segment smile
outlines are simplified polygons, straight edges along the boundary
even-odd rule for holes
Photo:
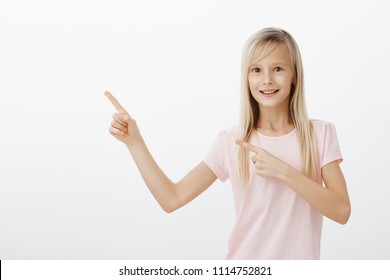
[[[260,90],[260,93],[264,95],[269,96],[276,94],[279,90],[277,89],[275,90]]]

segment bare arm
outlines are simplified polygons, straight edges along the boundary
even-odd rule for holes
[[[257,174],[264,177],[275,178],[281,180],[310,204],[314,208],[318,210],[323,215],[341,224],[346,224],[350,216],[351,208],[346,183],[342,172],[337,161],[333,161],[322,168],[322,177],[325,183],[326,189],[320,184],[309,178],[281,160],[263,149],[237,139],[237,144],[257,154],[252,158]]]
[[[207,189],[217,178],[211,170],[205,163],[201,162],[186,175],[177,183],[172,182],[164,173],[153,158],[146,145],[140,133],[136,122],[110,93],[106,92],[105,94],[116,108],[118,112],[113,115],[113,120],[109,129],[110,133],[120,141],[125,143],[135,162],[137,167],[147,186],[157,201],[164,210],[169,213],[181,207],[191,201],[196,197]]]
[[[301,196],[322,214],[327,217],[341,224],[347,223],[351,211],[351,207],[344,177],[337,161],[333,161],[322,168],[322,175],[326,188],[296,170],[290,166],[286,167],[284,174],[281,178],[287,185]]]

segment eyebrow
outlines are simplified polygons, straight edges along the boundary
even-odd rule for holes
[[[287,64],[282,62],[278,62],[270,64],[274,66],[275,65],[282,65],[287,66]],[[252,64],[251,67],[256,66],[261,66],[261,64],[255,63],[256,64]]]

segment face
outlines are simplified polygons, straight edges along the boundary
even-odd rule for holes
[[[285,109],[289,107],[289,98],[292,82],[293,84],[293,67],[291,64],[289,54],[286,46],[282,44],[277,44],[270,54],[255,64],[251,65],[249,68],[248,80],[251,93],[254,98],[259,104],[260,107],[272,107],[276,108],[279,107]]]

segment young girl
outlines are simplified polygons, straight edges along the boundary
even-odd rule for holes
[[[228,179],[232,182],[237,219],[229,240],[227,259],[319,259],[323,215],[343,225],[348,221],[351,209],[346,184],[339,164],[342,160],[335,129],[331,123],[308,119],[305,108],[303,70],[299,49],[294,39],[286,31],[275,28],[266,28],[251,36],[243,48],[242,61],[241,117],[238,126],[220,132],[215,143],[203,160],[177,183],[172,182],[157,165],[145,144],[135,121],[109,92],[105,93],[117,110],[109,129],[110,133],[127,146],[148,188],[164,210],[169,213],[185,205],[207,189],[217,178],[224,182]]]

